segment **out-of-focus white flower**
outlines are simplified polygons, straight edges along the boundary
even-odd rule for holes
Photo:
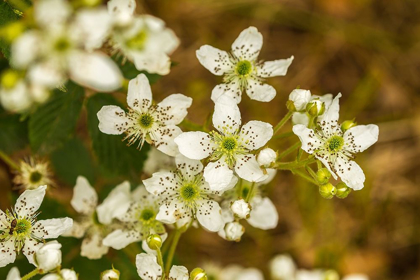
[[[296,111],[301,111],[305,110],[307,104],[310,100],[311,96],[311,92],[308,90],[298,89],[296,89],[292,91],[289,96],[289,101],[292,101]]]
[[[129,107],[129,112],[127,113],[119,107],[112,105],[102,107],[97,114],[99,121],[99,128],[103,133],[117,135],[125,133],[129,146],[139,140],[139,148],[146,141],[155,146],[159,150],[171,156],[176,156],[177,149],[174,138],[182,133],[181,129],[177,125],[187,116],[187,109],[192,105],[192,99],[181,94],[172,94],[156,105],[152,105],[152,94],[149,82],[147,78],[144,74],[139,74],[137,77],[129,82],[127,98],[127,103]]]
[[[13,182],[17,185],[17,189],[35,189],[41,185],[51,185],[52,182],[51,177],[51,172],[49,168],[49,164],[46,162],[39,161],[32,158],[27,161],[21,161],[19,165],[19,170],[16,176],[14,177]]]
[[[229,222],[228,224],[227,222],[223,230],[222,237],[226,239],[227,240],[239,242],[241,238],[245,231],[245,228],[238,222]]]
[[[41,246],[35,254],[35,261],[39,269],[40,269],[44,272],[48,272],[51,271],[61,265],[62,257],[61,249],[62,245],[56,241],[51,241]]]
[[[249,204],[243,199],[238,199],[240,200],[235,200],[231,205],[231,209],[232,211],[235,216],[241,219],[249,218],[250,212],[251,212],[251,208]]]
[[[267,166],[275,162],[277,157],[277,153],[273,150],[270,148],[265,148],[260,151],[257,157],[257,159],[258,163],[262,166]]]
[[[277,76],[284,76],[293,60],[293,56],[287,59],[282,59],[273,61],[261,62],[257,60],[263,43],[262,34],[254,27],[249,27],[241,32],[239,36],[232,45],[232,49],[231,54],[208,45],[202,46],[196,53],[198,59],[202,65],[212,73],[219,76],[223,74],[223,84],[218,85],[213,89],[211,98],[215,102],[221,95],[227,95],[234,99],[238,104],[241,100],[242,91],[245,91],[251,99],[266,102],[270,101],[276,96],[276,90],[271,86],[264,83],[265,78]]]
[[[377,125],[361,125],[355,126],[343,132],[338,124],[339,112],[339,99],[342,94],[338,94],[334,99],[331,105],[324,114],[321,120],[318,120],[319,129],[309,129],[304,125],[298,124],[293,127],[293,131],[300,139],[302,143],[302,149],[308,153],[313,155],[327,167],[336,180],[339,176],[346,185],[354,190],[359,190],[363,188],[365,179],[363,171],[357,163],[352,160],[355,153],[362,152],[375,143],[378,139],[379,129]]]
[[[342,280],[369,280],[369,277],[367,275],[361,274],[353,274],[345,276]]]
[[[66,269],[61,269],[60,272],[52,273],[46,275],[41,278],[40,280],[78,280],[78,277],[75,271],[74,270]]]
[[[21,280],[20,272],[19,271],[17,267],[13,267],[9,272],[6,278],[6,280]]]
[[[136,264],[138,275],[144,280],[161,280],[162,276],[162,270],[161,266],[157,263],[157,259],[155,255],[142,253],[136,256]],[[169,275],[169,279],[178,280],[188,280],[189,278],[188,270],[183,266],[174,266],[170,270]]]
[[[271,125],[267,123],[259,121],[250,121],[241,127],[241,117],[239,109],[235,101],[228,96],[224,95],[217,100],[213,117],[213,124],[216,129],[209,133],[201,132],[186,132],[174,139],[178,146],[180,153],[189,158],[198,160],[209,158],[210,161],[204,169],[204,178],[209,184],[211,189],[217,191],[223,191],[229,189],[232,180],[235,176],[233,170],[235,171],[238,176],[246,180],[254,182],[258,182],[267,178],[257,161],[255,155],[251,152],[262,147],[270,140],[273,135],[273,129]]]
[[[273,280],[291,280],[295,279],[296,267],[296,266],[292,258],[288,255],[276,255],[270,262],[270,270],[271,276]]]
[[[261,271],[255,268],[244,268],[238,265],[230,265],[226,267],[225,267],[220,274],[220,280],[265,280]]]
[[[51,219],[37,221],[38,210],[44,198],[47,186],[41,186],[33,190],[27,190],[21,194],[16,202],[14,209],[4,212],[0,209],[0,267],[3,267],[10,263],[14,262],[17,254],[21,251],[27,258],[30,263],[35,264],[34,258],[34,254],[42,245],[44,239],[56,238],[72,227],[73,220],[69,218]]]

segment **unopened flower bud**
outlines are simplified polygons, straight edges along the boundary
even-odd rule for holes
[[[275,162],[277,157],[277,154],[273,149],[269,148],[265,148],[259,152],[257,159],[258,163],[262,166],[267,166]]]
[[[313,100],[307,104],[306,109],[307,113],[311,116],[315,117],[321,115],[325,112],[325,103],[319,100]]]
[[[351,191],[351,190],[345,183],[341,182],[340,183],[336,185],[337,192],[336,193],[336,197],[343,199],[346,198]]]
[[[339,280],[340,278],[337,272],[333,270],[328,270],[325,272],[324,279],[327,280]]]
[[[353,127],[357,125],[357,124],[358,123],[353,120],[347,120],[343,122],[341,126],[341,130],[344,132]]]
[[[323,185],[328,183],[331,176],[331,174],[327,168],[322,168],[318,170],[316,174],[317,175],[317,179],[320,184]]]
[[[62,245],[56,241],[50,241],[42,246],[35,254],[35,260],[39,269],[40,269],[44,272],[48,272],[56,268],[61,265],[62,258],[62,254],[60,249]]]
[[[117,270],[113,268],[112,269],[104,271],[101,274],[101,280],[119,280],[120,276],[120,272]]]
[[[236,222],[231,222],[226,224],[225,229],[226,239],[231,241],[235,241],[239,242],[241,238],[241,237],[245,231],[245,229],[240,223]]]
[[[62,269],[60,275],[61,273],[61,279],[64,280],[78,280],[78,276],[74,270],[70,269]]]
[[[234,201],[231,205],[231,209],[235,216],[241,219],[249,218],[251,209],[250,205],[243,199],[241,199]]]
[[[331,183],[326,183],[328,184],[322,185],[319,188],[319,192],[321,195],[323,197],[327,199],[331,199],[336,193],[337,190],[336,189]]]
[[[190,274],[189,280],[206,280],[208,279],[205,271],[201,268],[196,268],[192,270]]]
[[[309,90],[296,89],[292,91],[289,96],[289,101],[291,101],[295,109],[294,111],[303,111],[305,108],[310,99],[311,95],[311,94]],[[292,111],[289,107],[291,104],[289,105],[288,103],[288,106],[289,110]]]
[[[163,241],[162,243],[162,238],[157,234],[152,234],[148,236],[146,241],[150,249],[155,250],[157,250],[161,248]]]

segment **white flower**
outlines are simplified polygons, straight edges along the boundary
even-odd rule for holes
[[[143,74],[139,74],[137,77],[129,82],[127,98],[127,103],[130,109],[127,113],[118,106],[104,106],[97,114],[99,121],[99,128],[103,133],[115,135],[125,133],[129,146],[139,140],[139,148],[146,141],[153,145],[159,150],[174,157],[177,152],[177,147],[173,140],[177,136],[182,133],[181,129],[177,126],[184,118],[187,114],[187,110],[191,105],[192,99],[181,94],[172,94],[156,105],[152,105],[152,92],[147,77]]]
[[[113,268],[102,272],[101,275],[101,280],[119,280],[120,278],[120,272],[117,270]]]
[[[156,219],[165,223],[172,224],[180,220],[184,225],[192,219],[196,218],[202,226],[211,231],[219,231],[224,224],[221,215],[221,210],[219,204],[211,198],[220,193],[211,190],[208,184],[204,181],[202,173],[203,166],[200,161],[192,160],[186,158],[180,155],[176,156],[177,171],[165,172],[158,172],[153,174],[152,178],[142,181],[148,191],[162,199],[162,204]]]
[[[293,280],[295,277],[296,270],[296,266],[292,258],[288,255],[276,255],[270,262],[270,269],[271,277],[275,280]]]
[[[212,190],[222,191],[230,188],[232,180],[234,177],[233,169],[238,176],[246,180],[256,182],[264,180],[266,176],[257,161],[252,151],[260,148],[266,144],[271,138],[273,134],[273,129],[271,125],[267,123],[259,121],[250,121],[241,127],[241,117],[239,109],[235,101],[231,98],[227,96],[221,96],[215,104],[215,110],[213,116],[213,124],[216,129],[209,134],[204,132],[189,132],[183,133],[174,140],[178,146],[180,153],[189,158],[199,160],[209,157],[210,161],[204,171],[204,178],[209,184]]]
[[[239,200],[235,200],[231,205],[231,209],[234,215],[241,219],[249,218],[250,212],[251,212],[251,208],[249,204],[243,199],[237,199]]]
[[[226,224],[222,232],[220,230],[219,233],[223,238],[227,239],[226,240],[239,242],[241,238],[245,231],[245,228],[238,222],[230,222]]]
[[[103,244],[103,238],[113,229],[111,223],[114,218],[121,216],[125,213],[129,207],[131,202],[130,193],[130,186],[128,182],[124,182],[113,189],[101,205],[97,206],[98,200],[97,194],[95,190],[83,176],[78,176],[71,202],[72,207],[79,213],[82,214],[81,218],[79,222],[75,222],[72,229],[65,234],[68,236],[73,236],[77,238],[83,238],[81,249],[81,255],[91,259],[98,259],[108,252],[109,247]]]
[[[114,18],[116,25],[111,35],[111,44],[114,50],[121,52],[127,59],[133,62],[137,70],[144,70],[150,73],[155,73],[161,75],[169,74],[171,63],[169,56],[178,46],[180,42],[173,31],[165,26],[165,24],[161,19],[148,15],[139,15],[141,16],[132,15],[133,11],[133,1],[119,1],[111,1],[112,3],[108,5],[108,11]]]
[[[27,258],[30,263],[35,264],[34,259],[34,254],[42,245],[45,239],[56,238],[73,226],[73,222],[71,218],[52,219],[37,221],[38,210],[44,198],[46,190],[46,186],[41,186],[34,190],[27,190],[21,194],[16,202],[14,209],[10,211],[6,209],[6,213],[0,210],[0,267],[3,267],[10,263],[14,262],[17,254],[21,251]]]
[[[261,271],[255,268],[244,268],[238,265],[230,265],[226,267],[225,267],[220,274],[220,280],[265,280]]]
[[[155,255],[142,253],[136,256],[136,264],[138,275],[144,280],[162,280],[162,270],[161,266],[157,263],[157,259]],[[188,270],[183,266],[177,266],[173,265],[171,269],[169,275],[169,279],[178,280],[189,280]]]
[[[29,158],[29,160],[25,161],[21,161],[19,165],[19,170],[16,176],[14,177],[13,182],[16,184],[18,189],[35,189],[41,185],[52,185],[51,175],[52,175],[47,162],[38,161],[33,158]]]
[[[119,250],[132,243],[145,239],[150,233],[161,234],[165,234],[165,229],[161,222],[156,220],[156,216],[159,210],[158,200],[159,198],[147,192],[144,186],[140,186],[133,191],[132,196],[133,201],[127,211],[116,218],[124,223],[123,228],[114,230],[104,238],[103,243],[106,246]]]
[[[324,109],[324,113],[318,115],[318,121],[322,120],[322,118],[324,115],[326,110],[328,109],[332,102],[333,98],[332,94],[324,94],[326,95],[319,96],[315,95],[311,95],[309,99],[306,104],[304,104],[302,111],[294,112],[292,118],[292,123],[295,124],[302,124],[306,126],[310,125],[309,124],[309,118],[308,114],[305,110],[307,105],[311,102],[315,103],[317,107],[317,110],[319,113],[323,105]]]
[[[43,272],[47,272],[52,270],[56,268],[61,265],[62,258],[62,254],[60,248],[62,247],[61,244],[56,241],[50,241],[42,246],[35,254],[35,260],[37,265],[40,270],[41,268]]]
[[[13,267],[9,272],[6,278],[6,280],[21,280],[20,272],[19,271],[17,267]]]
[[[61,269],[60,272],[52,273],[42,277],[40,280],[78,280],[78,277],[75,271],[74,270],[66,269]]]
[[[241,32],[239,36],[232,45],[232,50],[231,54],[208,45],[202,46],[196,53],[198,59],[202,65],[215,75],[223,75],[223,84],[218,85],[213,89],[211,98],[215,102],[221,95],[228,95],[236,100],[238,104],[241,100],[242,91],[245,91],[251,99],[266,102],[270,101],[276,96],[276,90],[271,86],[264,83],[265,78],[277,76],[284,76],[293,59],[293,56],[287,59],[263,62],[257,60],[263,41],[262,34],[254,27],[249,27]]]
[[[297,111],[301,111],[305,110],[307,104],[310,100],[311,96],[311,92],[308,90],[298,89],[296,89],[292,91],[289,96],[289,100],[292,101],[296,110]]]
[[[295,279],[298,280],[324,280],[325,278],[325,271],[317,269],[318,270],[311,270],[299,269],[296,273]]]
[[[369,280],[368,276],[367,276],[363,274],[353,274],[345,276],[342,280]]]
[[[362,190],[365,179],[363,171],[357,163],[353,161],[354,154],[365,150],[377,141],[379,130],[377,125],[361,125],[355,126],[343,132],[338,124],[339,112],[339,99],[342,94],[338,94],[334,99],[331,105],[325,113],[322,119],[318,121],[319,128],[314,130],[306,127],[300,124],[294,126],[293,131],[300,139],[302,143],[302,149],[310,154],[314,154],[329,170],[336,180],[338,175],[347,186],[355,190]]]

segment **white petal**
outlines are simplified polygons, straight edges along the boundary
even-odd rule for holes
[[[230,97],[226,95],[222,95],[216,100],[215,107],[213,117],[213,126],[218,130],[223,133],[234,133],[239,130],[241,123],[241,116],[239,108],[235,100]]]
[[[15,212],[21,217],[27,217],[33,215],[39,208],[44,198],[46,191],[47,186],[41,186],[36,189],[32,190],[27,190],[20,195],[16,202],[15,207]]]
[[[148,192],[156,196],[160,195],[163,192],[167,191],[167,189],[171,189],[175,188],[176,184],[176,178],[174,173],[170,172],[157,172],[153,174],[151,178],[144,180],[143,179],[143,183]]]
[[[305,113],[295,112],[292,117],[292,122],[294,125],[299,124],[301,124],[307,127],[309,123],[309,118],[305,111]]]
[[[377,142],[378,139],[379,129],[377,125],[374,125],[359,125],[351,128],[347,130],[344,134],[344,140],[345,144],[344,148],[354,153],[362,152],[368,148],[372,145]]]
[[[38,232],[40,233],[35,235],[39,236],[41,234],[44,239],[52,238],[56,238],[65,232],[70,230],[72,228],[73,224],[73,220],[70,218],[53,218],[55,219],[41,220],[37,221],[34,226],[33,230],[35,231],[33,232]]]
[[[84,220],[81,222],[73,221],[73,224],[71,228],[65,232],[62,233],[61,236],[68,237],[72,237],[79,238],[83,237],[88,228],[92,225],[92,222],[89,220]]]
[[[159,280],[162,274],[162,269],[158,263],[157,264],[157,259],[155,255],[142,253],[136,256],[136,265],[138,274],[142,279],[147,280]]]
[[[98,52],[91,53],[79,52],[79,51],[72,54],[69,60],[69,65],[70,77],[79,84],[83,86],[89,87],[95,90],[107,92],[116,90],[121,87],[123,79],[122,75],[117,65],[107,56]]]
[[[311,99],[311,92],[308,90],[298,89],[294,89],[289,95],[289,100],[292,101],[297,111],[304,111],[308,103]]]
[[[99,122],[99,127],[98,125],[100,131],[106,134],[117,135],[121,134],[125,132],[127,128],[128,119],[124,110],[117,106],[113,105],[106,105],[108,106],[103,106],[97,115]]]
[[[78,280],[78,276],[74,270],[70,269],[62,269],[61,271],[61,275],[63,280]]]
[[[36,263],[34,257],[34,253],[36,252],[42,247],[43,243],[31,238],[27,238],[21,251],[26,257],[29,263],[36,265]]]
[[[76,184],[73,190],[73,196],[71,202],[72,207],[79,213],[87,215],[93,213],[97,204],[98,198],[95,189],[91,186],[86,178],[82,176],[77,176]]]
[[[183,206],[175,200],[171,200],[173,201],[163,203],[160,207],[159,212],[156,217],[156,220],[160,221],[167,224],[172,224],[176,222],[176,221],[184,216],[184,211],[182,208]]]
[[[176,161],[177,169],[179,169],[182,173],[183,177],[186,178],[193,179],[196,174],[200,173],[203,169],[203,164],[198,160],[193,160],[186,157],[181,154],[178,154],[175,159]]]
[[[67,1],[63,0],[45,0],[37,2],[34,6],[34,17],[37,23],[47,28],[56,25],[63,24],[71,13],[72,9],[70,5]]]
[[[11,50],[11,65],[16,68],[20,69],[28,67],[38,56],[40,52],[40,48],[42,40],[41,37],[37,31],[29,31],[24,33],[15,40],[12,45]]]
[[[132,243],[140,241],[142,238],[142,236],[140,232],[136,230],[126,230],[117,229],[112,232],[106,236],[103,240],[103,245],[109,247],[111,247],[117,250],[120,250]]]
[[[276,227],[278,223],[278,214],[276,208],[272,202],[269,198],[254,197],[251,201],[252,210],[250,216],[248,220],[249,224],[254,227],[259,228],[265,230],[272,229]]]
[[[320,125],[323,131],[326,136],[330,136],[334,134],[336,131],[340,129],[337,123],[338,122],[339,114],[339,98],[342,96],[340,92],[333,100],[332,104],[326,110],[322,117],[323,118],[317,121]]]
[[[222,218],[221,209],[219,205],[216,201],[210,200],[200,200],[202,201],[197,201],[198,207],[196,214],[197,219],[201,225],[210,231],[215,232],[219,231],[224,225],[223,219]]]
[[[144,162],[143,171],[145,174],[150,175],[154,173],[155,172],[162,170],[170,170],[174,168],[175,167],[174,158],[169,156],[164,153],[161,152],[152,146],[148,153],[148,156],[146,161]]]
[[[179,153],[177,144],[175,143],[174,139],[180,135],[181,133],[182,135],[182,130],[177,126],[173,125],[169,125],[167,126],[158,128],[151,136],[151,138],[154,142],[153,143],[156,148],[160,151],[170,156],[174,156]]]
[[[226,83],[220,84],[214,87],[212,91],[211,96],[212,101],[216,103],[219,97],[223,95],[226,95],[234,99],[238,105],[241,101],[242,91],[239,82],[239,80],[234,80],[228,83]]]
[[[288,255],[276,255],[270,262],[270,270],[271,276],[275,279],[294,279],[294,277],[296,270],[296,266],[292,258]]]
[[[257,159],[258,163],[262,166],[268,166],[276,161],[277,157],[277,154],[273,149],[269,148],[263,148],[258,154]]]
[[[248,82],[246,92],[247,94],[251,99],[263,102],[268,102],[272,100],[276,95],[276,90],[271,86],[263,82],[252,79],[248,79]]]
[[[232,182],[233,177],[235,177],[232,170],[225,163],[224,159],[220,159],[219,161],[213,162],[208,163],[204,170],[204,174],[203,175],[206,181],[209,185],[211,191],[218,191],[222,192],[227,190],[233,187]]]
[[[60,277],[62,276],[55,273],[51,273],[49,274],[48,274],[42,277],[40,280],[61,280],[64,278]]]
[[[241,140],[241,144],[245,147],[250,150],[256,150],[262,147],[272,138],[273,134],[273,129],[272,125],[264,122],[258,121],[251,121],[246,124],[242,126],[240,133]]]
[[[127,99],[127,104],[132,108],[142,109],[143,111],[149,108],[152,104],[152,93],[149,81],[145,74],[140,74],[134,79],[130,80],[128,88]]]
[[[129,207],[131,202],[130,191],[130,183],[126,181],[114,188],[104,201],[96,209],[98,215],[98,219],[100,223],[105,224],[110,224],[113,218],[123,215],[127,211]]]
[[[224,74],[228,71],[233,70],[233,65],[230,60],[229,55],[226,51],[223,51],[208,45],[200,46],[200,49],[196,51],[196,55],[200,63],[212,73],[219,76]]]
[[[169,278],[172,280],[188,280],[189,278],[188,270],[186,267],[182,266],[175,266],[175,265],[170,269]]]
[[[11,238],[10,239],[3,242],[0,242],[0,267],[5,267],[6,265],[14,262],[16,258],[15,246],[14,245],[14,240],[15,239]]]
[[[171,61],[168,55],[163,52],[143,52],[141,53],[137,52],[132,54],[135,66],[137,70],[142,71],[147,71],[148,73],[152,73],[162,75],[167,75],[170,71]]]
[[[57,64],[46,61],[42,63],[38,63],[28,69],[28,77],[32,83],[46,87],[51,88],[57,87],[62,84],[65,80],[64,74],[59,68]]]
[[[111,15],[115,18],[117,22],[124,23],[130,20],[132,15],[133,15],[136,7],[136,1],[134,0],[109,0],[107,4],[108,11],[110,15]]]
[[[82,242],[81,249],[81,256],[86,257],[90,259],[99,259],[108,252],[109,248],[108,246],[103,245],[103,239],[99,232],[95,232],[95,233],[89,235],[84,238]]]
[[[359,190],[363,188],[364,186],[365,176],[363,171],[359,165],[355,162],[350,160],[343,160],[342,158],[338,157],[336,160],[334,167],[337,174],[346,185],[354,190]]]
[[[263,171],[257,161],[255,157],[256,156],[251,154],[247,154],[245,155],[241,155],[236,157],[235,171],[238,175],[241,178],[251,182],[259,182],[264,180],[268,177],[267,176]]]
[[[311,154],[322,145],[322,142],[315,137],[314,132],[313,130],[308,128],[305,125],[299,124],[293,126],[293,131],[299,138],[302,144],[301,149],[302,149],[308,153]]]
[[[13,267],[9,272],[6,278],[6,280],[21,280],[20,273],[17,267]],[[0,266],[1,268],[1,264]]]
[[[157,110],[159,113],[161,121],[166,124],[171,124],[176,125],[182,122],[188,113],[187,110],[192,104],[192,98],[186,96],[182,94],[172,94],[159,103]]]
[[[241,60],[249,60],[254,61],[258,56],[260,51],[263,44],[263,37],[261,33],[254,27],[249,27],[241,32],[239,36],[232,45],[232,51],[235,56]]]
[[[212,153],[214,149],[214,145],[211,141],[210,134],[203,132],[196,131],[198,132],[184,132],[174,139],[175,142],[178,146],[179,152],[185,156],[191,159],[200,160],[208,157]]]
[[[292,55],[290,58],[264,62],[261,66],[257,66],[257,75],[260,77],[264,78],[278,76],[282,76],[286,75],[288,69],[292,62],[294,58]]]

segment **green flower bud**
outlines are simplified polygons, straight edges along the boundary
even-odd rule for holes
[[[324,279],[325,280],[339,280],[340,278],[337,272],[333,270],[328,270],[325,272]]]
[[[344,132],[349,129],[357,125],[357,121],[356,123],[354,120],[347,120],[343,122],[341,126],[341,130]]]
[[[337,188],[336,197],[342,199],[346,198],[351,191],[351,190],[345,183],[341,182],[335,187]]]
[[[190,274],[189,280],[208,280],[206,272],[201,268],[196,268],[192,270]]]
[[[155,250],[157,250],[161,248],[163,241],[162,243],[162,238],[157,234],[152,234],[148,236],[146,241],[150,249]]]
[[[325,112],[325,106],[324,102],[321,101],[316,99],[317,100],[313,100],[307,104],[306,109],[307,113],[311,116],[315,117],[321,115]]]
[[[330,183],[326,183],[328,184],[322,185],[319,188],[319,192],[323,198],[330,199],[336,194],[337,189]]]
[[[322,168],[318,170],[317,173],[316,172],[318,182],[323,185],[328,183],[331,176],[331,174],[327,168]]]

